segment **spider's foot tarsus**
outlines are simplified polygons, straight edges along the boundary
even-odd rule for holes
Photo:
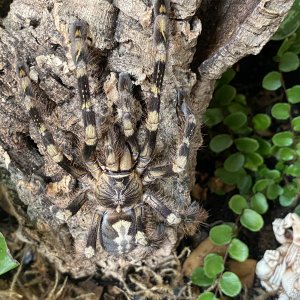
[[[148,244],[147,238],[144,232],[140,231],[137,231],[136,236],[135,234],[135,239],[136,243],[143,246],[147,246]]]
[[[175,213],[172,213],[168,215],[166,221],[167,219],[168,224],[171,225],[177,225],[181,223],[182,219],[174,214]]]
[[[86,246],[84,253],[86,258],[90,259],[91,258],[95,255],[95,250],[92,246],[88,246],[87,248]]]

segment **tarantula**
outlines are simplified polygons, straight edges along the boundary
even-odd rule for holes
[[[183,91],[178,91],[178,105],[181,119],[183,119],[183,138],[177,149],[176,158],[165,165],[151,166],[159,123],[160,98],[167,58],[169,21],[168,16],[169,7],[165,0],[156,0],[154,4],[154,31],[153,35],[155,51],[155,61],[150,98],[146,104],[147,113],[143,126],[145,134],[144,142],[140,143],[137,137],[137,129],[135,117],[130,106],[132,84],[129,74],[120,72],[118,82],[119,104],[117,117],[111,116],[111,120],[99,121],[96,127],[96,116],[90,96],[87,66],[88,48],[86,42],[88,29],[88,25],[80,20],[76,20],[70,28],[71,54],[75,65],[84,127],[84,140],[81,153],[81,162],[70,160],[56,144],[51,133],[47,128],[35,103],[35,97],[26,64],[20,62],[17,67],[17,72],[22,90],[26,108],[40,134],[47,153],[56,164],[83,184],[81,190],[65,209],[60,209],[53,205],[52,210],[58,218],[65,219],[76,214],[87,200],[95,202],[95,211],[91,227],[88,234],[85,255],[91,258],[95,253],[97,237],[99,238],[102,248],[112,255],[121,256],[126,254],[138,247],[145,249],[153,247],[159,247],[159,241],[164,238],[164,233],[155,228],[151,235],[143,225],[147,219],[149,210],[154,211],[164,218],[167,226],[185,226],[189,223],[196,226],[206,219],[206,212],[193,202],[184,212],[170,209],[167,201],[158,193],[154,193],[149,187],[153,182],[166,176],[173,176],[184,171],[189,155],[190,142],[195,130],[195,118],[184,99]]]

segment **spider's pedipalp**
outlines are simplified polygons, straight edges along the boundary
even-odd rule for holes
[[[26,64],[22,63],[18,63],[16,69],[20,84],[21,88],[22,88],[25,106],[30,116],[37,128],[41,136],[42,140],[47,152],[53,161],[74,177],[77,178],[85,174],[86,172],[80,168],[73,165],[71,161],[67,158],[55,143],[52,135],[46,127],[42,117],[34,103],[33,99],[34,97],[31,81],[28,75],[28,68]]]
[[[84,131],[85,141],[83,149],[83,157],[85,161],[92,159],[95,153],[97,141],[95,113],[93,109],[93,104],[90,96],[89,83],[87,71],[87,60],[88,52],[86,43],[88,24],[80,20],[76,20],[71,27],[70,31],[71,49],[72,56],[74,63],[76,67],[76,73],[78,85],[78,89],[81,101],[81,106],[82,114],[84,125]]]
[[[146,136],[144,144],[141,151],[138,163],[137,170],[141,175],[150,161],[156,145],[156,139],[159,122],[160,98],[164,76],[167,57],[169,22],[166,1],[162,0],[157,0],[154,5],[155,17],[154,31],[153,35],[155,52],[155,60],[153,76],[150,99],[147,102],[147,114],[145,122],[146,132]]]

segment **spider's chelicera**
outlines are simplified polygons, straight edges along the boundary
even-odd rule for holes
[[[78,20],[71,26],[70,34],[72,58],[75,64],[84,128],[84,141],[80,163],[70,160],[56,144],[35,104],[36,101],[28,73],[28,67],[23,63],[18,64],[17,71],[24,97],[24,101],[29,114],[40,133],[46,151],[53,161],[79,181],[88,184],[80,185],[85,187],[78,191],[75,197],[65,209],[51,208],[58,218],[64,219],[77,213],[87,199],[92,199],[96,207],[91,228],[88,235],[85,253],[87,257],[92,257],[95,252],[97,236],[104,250],[114,255],[123,255],[138,247],[146,248],[159,247],[159,242],[163,234],[155,233],[149,234],[142,219],[147,218],[146,210],[150,209],[156,212],[164,219],[167,226],[184,226],[188,223],[196,225],[205,220],[206,214],[195,202],[183,211],[169,208],[171,200],[166,200],[159,194],[154,192],[149,188],[157,179],[178,174],[184,171],[188,158],[191,139],[195,130],[195,118],[185,101],[182,92],[178,92],[178,106],[183,124],[183,137],[178,147],[175,159],[164,165],[151,166],[159,123],[160,97],[167,58],[168,40],[168,6],[165,0],[156,0],[154,6],[154,15],[155,19],[154,28],[155,63],[150,97],[147,102],[147,114],[144,122],[145,138],[141,146],[137,138],[136,122],[130,104],[132,83],[128,74],[124,73],[119,74],[118,88],[119,96],[118,119],[108,126],[96,128],[96,117],[90,95],[87,71],[87,47],[86,42],[88,27],[85,22]],[[99,140],[102,140],[102,148],[99,152]]]

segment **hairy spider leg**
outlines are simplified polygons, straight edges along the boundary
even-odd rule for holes
[[[136,137],[135,135],[136,131],[135,125],[135,121],[131,113],[131,107],[132,93],[131,95],[132,89],[132,83],[128,73],[122,72],[119,76],[118,87],[120,107],[118,109],[119,114],[121,119],[123,132],[126,139],[126,141],[129,145],[132,155],[134,163],[135,163],[138,157],[139,153],[139,149]]]
[[[167,1],[163,0],[156,0],[154,6],[154,14],[155,18],[153,35],[155,52],[155,60],[153,77],[153,81],[151,89],[151,94],[150,98],[147,102],[147,115],[145,123],[146,133],[145,141],[138,160],[137,169],[138,173],[142,174],[152,158],[156,143],[156,139],[159,122],[160,100],[163,81],[167,57],[169,21]]]
[[[45,147],[47,152],[53,161],[61,167],[68,173],[72,175],[73,177],[78,178],[87,173],[86,171],[77,166],[74,165],[71,160],[68,159],[55,143],[52,135],[46,127],[42,117],[34,103],[33,100],[35,98],[32,86],[31,81],[28,75],[28,66],[24,63],[19,63],[17,66],[17,74],[19,78],[21,88],[22,88],[25,106],[30,116],[38,130],[41,135],[42,141]]]
[[[103,215],[101,212],[97,211],[95,211],[92,222],[92,225],[89,231],[85,249],[85,256],[88,258],[90,258],[94,256],[95,255],[97,240],[98,236],[98,232]]]
[[[69,218],[75,215],[81,208],[86,202],[88,200],[87,197],[86,192],[81,192],[70,202],[66,208],[61,208],[55,205],[53,205],[50,207],[50,211],[59,219],[65,221]]]
[[[166,176],[170,176],[174,174],[178,174],[184,171],[188,160],[190,149],[190,143],[194,135],[196,124],[195,116],[192,113],[189,107],[184,100],[183,92],[178,90],[178,96],[177,105],[182,107],[180,108],[185,120],[184,123],[184,135],[182,140],[180,144],[177,149],[176,157],[174,161],[166,165],[160,166],[156,166],[148,168],[143,177],[143,184],[149,184],[155,180]]]
[[[94,160],[95,153],[97,141],[95,113],[93,109],[93,104],[90,96],[89,83],[87,71],[87,61],[88,53],[86,41],[87,36],[88,24],[80,20],[76,20],[72,25],[70,29],[71,51],[72,56],[74,63],[76,67],[76,74],[77,78],[79,95],[81,100],[81,106],[82,114],[84,125],[84,139],[83,156],[84,160],[88,162]]]
[[[151,191],[144,193],[143,197],[143,201],[160,214],[165,220],[167,224],[171,226],[175,226],[180,225],[188,233],[194,232],[197,228],[199,224],[204,222],[208,216],[206,211],[200,207],[199,203],[195,201],[190,204],[190,205],[186,207],[181,209],[181,213],[172,211],[172,210],[160,201],[161,197],[157,195]],[[172,203],[172,200],[169,200],[169,203]]]
[[[163,217],[164,217],[169,225],[175,225],[179,224],[183,220],[179,217],[171,210],[158,199],[161,197],[156,196],[154,193],[150,192],[145,192],[143,196],[143,201],[146,203],[156,211]]]

